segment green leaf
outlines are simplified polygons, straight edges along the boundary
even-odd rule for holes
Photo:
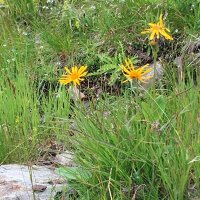
[[[166,100],[165,100],[163,95],[159,95],[156,99],[155,102],[155,106],[153,114],[154,116],[154,121],[159,120],[161,118],[165,111],[166,104]]]
[[[114,59],[114,58],[107,56],[109,55],[101,54],[103,55],[98,55],[98,56],[101,61],[102,62],[108,64],[115,62],[116,62]]]
[[[115,73],[112,73],[111,77],[110,78],[109,85],[111,85],[115,84],[115,83],[118,78],[120,74],[119,71],[115,71]]]
[[[145,103],[147,102],[143,102],[141,103],[142,107],[142,112],[146,120],[151,121],[152,115],[151,114],[151,110],[149,104]]]
[[[106,64],[102,66],[102,67],[97,71],[101,73],[110,72],[108,71],[113,70],[117,68],[118,66],[114,64]]]
[[[56,168],[56,172],[60,175],[64,177],[69,180],[87,179],[91,178],[92,176],[90,172],[82,168],[78,167],[61,167],[57,169]]]
[[[151,104],[148,104],[145,102],[140,103],[142,104],[142,112],[146,120],[153,122],[154,122],[160,119],[163,115],[165,111],[166,104],[166,100],[165,100],[163,95],[161,95],[157,97]]]

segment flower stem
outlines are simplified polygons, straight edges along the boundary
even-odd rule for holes
[[[153,84],[153,88],[152,86],[154,96],[155,98],[156,89],[155,84],[156,86],[156,72],[157,74],[156,68],[157,66],[156,65],[158,54],[159,48],[157,42],[155,45],[151,45],[153,57],[154,67],[154,71]]]

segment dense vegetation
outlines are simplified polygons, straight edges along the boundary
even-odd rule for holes
[[[75,0],[0,0],[0,7],[0,144],[0,163],[20,163],[35,162],[48,151],[52,151],[52,143],[74,152],[78,167],[72,168],[61,168],[57,171],[69,179],[69,187],[66,191],[74,189],[74,199],[111,199],[116,200],[127,199],[174,199],[178,200],[200,198],[200,109],[199,94],[200,38],[199,34],[200,26],[200,0],[111,0],[107,1]],[[144,89],[136,82],[123,83],[125,78],[120,67],[128,57],[135,66],[140,66],[157,61],[162,64],[164,73],[160,80],[153,80],[151,87]],[[156,57],[148,36],[141,34],[149,25],[158,21],[161,13],[166,27],[170,29],[173,40],[166,40],[162,36],[157,42]],[[88,74],[75,91],[72,83],[64,85],[59,83],[60,76],[65,73],[65,65],[70,69],[74,66],[87,66]]]

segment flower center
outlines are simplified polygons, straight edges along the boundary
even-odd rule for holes
[[[72,80],[78,79],[79,78],[79,74],[76,72],[75,72],[70,75],[70,76]]]
[[[156,25],[153,26],[154,31],[155,30],[159,30],[163,28],[161,27],[160,26],[156,24]]]
[[[129,76],[131,79],[138,78],[142,75],[141,74],[137,72],[131,71],[133,72],[130,72]]]

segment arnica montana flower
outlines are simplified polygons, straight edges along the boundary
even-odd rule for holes
[[[147,64],[141,67],[136,69],[133,64],[131,60],[130,59],[126,59],[128,60],[125,60],[125,65],[122,65],[120,66],[123,72],[123,73],[127,79],[123,82],[131,81],[135,79],[140,81],[144,83],[149,79],[153,77],[149,75],[150,76],[146,75],[153,70],[147,66],[150,64]]]
[[[87,66],[81,66],[78,70],[78,68],[79,67],[75,66],[73,67],[72,67],[71,71],[67,68],[69,67],[65,67],[65,69],[67,73],[66,75],[62,75],[62,76],[59,80],[60,84],[64,84],[65,85],[71,83],[72,81],[75,86],[78,85],[80,85],[80,82],[84,80],[84,78],[82,77],[86,76],[87,72],[86,69],[87,71]]]
[[[163,37],[164,35],[165,39],[169,40],[173,40],[172,36],[169,35],[170,30],[169,29],[165,27],[164,23],[163,22],[162,15],[161,13],[160,18],[158,23],[149,23],[150,28],[145,30],[146,31],[140,32],[143,34],[151,33],[150,36],[150,40],[154,40],[155,38],[155,34],[156,36],[156,38],[159,39],[161,34]]]

